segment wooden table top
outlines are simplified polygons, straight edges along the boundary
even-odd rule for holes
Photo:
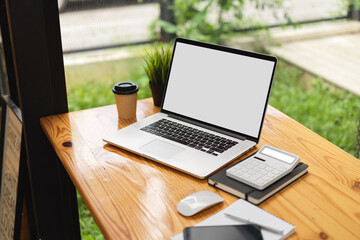
[[[126,151],[114,147],[101,141],[104,136],[136,121],[136,119],[118,121],[115,104],[103,107],[41,118],[41,125],[69,175],[106,239],[168,239],[183,231],[184,227],[194,225],[216,213],[236,201],[236,197],[208,185],[206,180],[200,180]],[[309,165],[309,173],[258,206],[296,226],[295,231],[288,239],[360,239],[360,161],[279,111],[269,106],[264,123],[260,142],[250,154],[267,144],[274,146],[299,155],[302,162]],[[202,190],[210,190],[225,198],[223,203],[202,212],[192,217],[183,217],[176,210],[177,203],[189,194]],[[137,121],[159,111],[159,108],[153,106],[152,99],[138,100]]]

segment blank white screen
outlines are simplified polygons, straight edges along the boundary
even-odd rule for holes
[[[295,159],[295,157],[293,156],[288,155],[279,151],[277,151],[273,149],[266,147],[260,152],[263,154],[267,155],[276,159],[278,159],[286,162],[291,164]]]
[[[175,51],[163,106],[163,109],[231,130],[254,137],[258,137],[259,131],[274,67],[274,62],[226,52],[200,47],[178,42]]]

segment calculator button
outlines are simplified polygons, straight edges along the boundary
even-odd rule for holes
[[[271,179],[267,177],[263,177],[262,180],[265,182],[269,181]]]
[[[247,172],[247,170],[243,168],[241,168],[237,171],[242,172]]]
[[[258,178],[256,179],[258,179],[262,177],[262,175],[258,173],[254,175]]]
[[[241,176],[246,179],[250,177],[251,175],[247,173],[243,173],[245,174]]]
[[[249,178],[250,181],[254,181],[260,177],[258,175],[254,175]]]
[[[270,172],[270,174],[269,172],[267,176],[270,178],[276,177],[275,176],[275,174],[274,174]]]
[[[246,173],[242,173],[242,175],[238,175],[242,177],[240,178],[247,179],[251,177],[251,175],[247,173]]]
[[[268,173],[264,170],[259,171],[259,175],[260,173],[263,177],[264,176]]]

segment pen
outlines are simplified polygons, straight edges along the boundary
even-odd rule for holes
[[[243,218],[239,216],[227,213],[224,214],[227,216],[233,218],[237,220],[241,220],[239,221],[244,222],[251,224],[254,224],[260,226],[262,228],[276,233],[283,234],[283,230],[277,229],[269,226],[262,223],[260,223],[250,219]]]

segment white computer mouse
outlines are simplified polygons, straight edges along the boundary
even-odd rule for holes
[[[215,193],[208,191],[200,191],[195,193],[194,193],[186,197],[179,202],[177,206],[177,211],[181,214],[185,216],[191,216],[199,212],[209,208],[225,200],[222,197]]]

